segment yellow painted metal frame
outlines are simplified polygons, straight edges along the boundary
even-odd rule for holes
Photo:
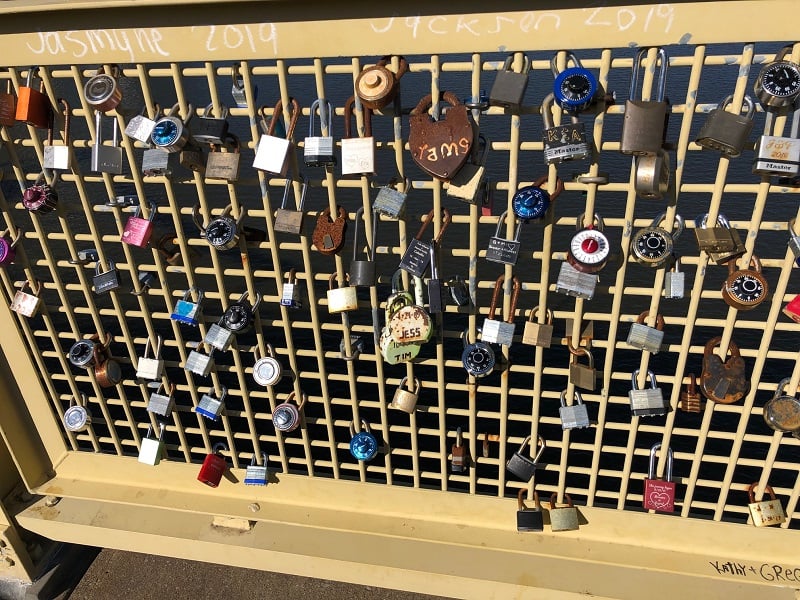
[[[28,352],[33,333],[0,301],[1,349],[0,376],[0,429],[26,485],[36,493],[65,498],[51,507],[43,501],[17,517],[20,524],[51,538],[468,598],[567,598],[590,593],[600,598],[667,598],[691,590],[694,597],[754,597],[795,598],[798,587],[797,531],[786,529],[763,530],[719,521],[724,505],[712,506],[715,520],[677,518],[590,506],[579,508],[588,525],[577,532],[523,535],[514,532],[515,500],[477,495],[473,478],[469,495],[284,474],[262,490],[224,482],[215,490],[192,486],[198,465],[164,461],[156,470],[139,464],[134,458],[72,451],[53,415],[52,398],[39,377],[37,359]],[[7,66],[167,62],[175,73],[182,61],[217,61],[372,55],[388,51],[411,54],[691,44],[700,48],[693,58],[680,59],[687,68],[703,64],[702,44],[751,39],[756,31],[762,41],[794,40],[797,31],[792,0],[745,0],[662,4],[615,3],[600,7],[567,1],[520,11],[515,3],[460,2],[456,13],[451,3],[432,2],[380,7],[373,2],[6,2],[1,5],[0,44]],[[725,184],[726,164],[720,166],[715,183],[682,183],[679,167],[676,185],[682,192],[712,193],[712,215],[717,213],[724,192],[745,192],[757,195],[753,218],[757,229],[779,229],[782,224],[759,221],[767,194],[776,192],[767,184]],[[769,265],[782,271],[766,326],[781,331],[793,327],[777,321],[793,260],[789,253]],[[537,142],[521,142],[515,129],[510,140],[496,146],[512,154],[507,190],[516,189],[517,153],[542,148]],[[213,514],[247,518],[257,522],[251,532],[238,533],[211,527]],[[613,183],[607,189],[628,194],[627,224],[633,221],[631,184]],[[689,310],[694,316],[704,291],[702,275],[696,281]],[[679,111],[688,125],[697,105],[689,97]],[[607,52],[600,61],[586,64],[607,74],[613,60]],[[726,327],[726,344],[737,316],[730,314],[712,324]],[[578,301],[575,312],[587,319],[602,318]],[[751,353],[760,370],[769,350],[762,346]],[[633,455],[631,436],[624,466],[626,486]],[[771,356],[791,361],[797,353],[770,349]],[[475,237],[470,248],[454,249],[454,255],[476,256]],[[800,490],[795,484],[787,511],[794,514]],[[610,288],[621,299],[625,271]],[[439,209],[442,188],[426,183]],[[771,441],[768,462],[774,463],[780,435]],[[687,125],[678,146],[684,157],[689,143]],[[536,378],[533,394],[553,396]],[[737,84],[735,102],[738,106],[745,92],[742,78]],[[589,188],[587,211],[591,212],[598,189]],[[476,209],[460,223],[478,226]],[[710,431],[710,411],[701,425],[703,437]],[[231,473],[241,482],[244,466],[237,463]],[[503,412],[507,414],[508,386],[503,382]],[[697,461],[689,485],[700,484]],[[610,364],[602,375],[606,386],[613,376]],[[736,323],[755,331],[765,323]],[[756,388],[748,397],[745,410],[752,409]],[[603,446],[600,438],[591,449],[597,457]],[[321,64],[306,72],[322,78]],[[734,439],[740,445],[745,433],[743,424]],[[603,142],[602,150],[616,150],[615,142]],[[439,72],[438,58],[431,59],[431,72]],[[440,350],[436,357],[442,373],[445,362]],[[595,122],[595,140],[602,132],[602,122]],[[359,478],[366,480],[367,468],[359,465]],[[504,446],[497,460],[501,466],[507,455]],[[679,387],[674,384],[671,402],[674,407]],[[14,288],[4,275],[5,294]],[[549,236],[541,254],[550,254]],[[20,182],[32,176],[17,171]],[[730,472],[721,485],[731,487]],[[631,62],[615,59],[618,68]]]

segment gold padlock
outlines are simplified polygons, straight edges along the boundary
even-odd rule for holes
[[[587,349],[580,347],[574,349],[571,345],[567,347],[573,356],[569,366],[569,380],[577,387],[591,391],[594,391],[596,386],[596,371],[594,367],[594,362],[592,354]],[[588,366],[578,362],[579,356],[586,356],[588,361]]]
[[[558,507],[556,503],[558,495],[554,492],[551,496],[550,501],[550,508],[549,512],[551,524],[551,528],[553,532],[576,530],[579,529],[579,518],[577,508],[574,506],[570,496],[565,493],[564,496],[567,502],[567,506]]]
[[[531,309],[528,320],[525,323],[521,342],[524,344],[548,348],[551,346],[553,331],[553,314],[551,309],[546,309],[545,313],[546,317],[545,323],[539,323],[534,320],[539,310],[539,305]]]
[[[329,313],[339,313],[347,311],[352,311],[358,309],[358,301],[355,287],[347,285],[343,287],[334,288],[334,281],[337,277],[337,273],[332,273],[329,279],[329,290],[327,291],[328,309]],[[345,275],[345,282],[349,279]]]
[[[760,527],[776,525],[782,524],[786,518],[783,508],[780,502],[776,497],[772,487],[768,485],[765,486],[765,492],[770,496],[770,500],[755,501],[755,489],[759,482],[754,482],[747,488],[749,499],[748,507],[755,526]]]
[[[403,377],[395,393],[392,402],[388,405],[392,408],[398,409],[410,414],[415,412],[417,402],[420,388],[420,384],[418,378],[414,377],[414,388],[404,387],[408,379],[407,377]]]

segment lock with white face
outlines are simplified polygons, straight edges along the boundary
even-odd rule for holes
[[[585,273],[598,273],[606,264],[610,255],[610,245],[608,239],[603,232],[604,225],[601,217],[595,213],[593,223],[586,227],[580,228],[583,221],[583,214],[578,217],[576,225],[578,231],[573,237],[570,243],[567,256],[567,262],[576,270]]]
[[[79,399],[73,397],[70,402],[70,406],[64,413],[63,418],[63,422],[66,429],[73,432],[80,432],[86,430],[91,423],[92,420],[87,408],[88,402],[86,395],[82,393]]]
[[[631,248],[634,259],[641,264],[656,268],[663,266],[669,261],[672,255],[675,241],[680,235],[684,228],[683,219],[678,215],[674,215],[675,228],[672,233],[658,225],[666,219],[666,213],[662,213],[653,219],[650,226],[640,229],[632,235]]]
[[[267,351],[266,355],[259,357],[256,361],[253,368],[253,378],[257,384],[266,387],[275,385],[281,379],[283,374],[281,363],[277,360],[273,346],[267,343]]]
[[[15,294],[10,305],[11,310],[25,317],[33,317],[38,311],[42,301],[39,295],[43,286],[41,283],[37,283],[26,280],[22,285],[21,289],[15,292]],[[27,286],[31,291],[31,294],[24,291]]]

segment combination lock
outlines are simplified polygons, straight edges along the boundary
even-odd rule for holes
[[[219,251],[223,251],[231,249],[238,245],[240,234],[239,225],[245,213],[243,206],[240,210],[241,212],[237,220],[230,216],[232,205],[228,205],[220,216],[210,220],[208,225],[204,227],[200,222],[199,212],[200,206],[198,202],[193,208],[192,214],[195,224],[198,228],[202,236],[206,239],[208,243]]]
[[[167,114],[156,121],[151,134],[151,140],[155,146],[169,153],[175,153],[180,151],[186,144],[189,140],[190,134],[187,124],[193,113],[193,106],[189,104],[187,114],[190,116],[184,121],[178,116],[179,104],[175,104]]]
[[[377,455],[379,448],[377,438],[372,434],[368,423],[362,419],[361,424],[362,430],[356,432],[354,423],[351,420],[350,427],[351,436],[350,447],[350,451],[354,458],[360,461],[367,461],[371,460]]]
[[[248,292],[244,292],[237,301],[231,304],[223,314],[220,321],[220,325],[226,329],[236,334],[243,333],[251,328],[262,296],[256,292],[255,301],[252,306],[248,299]]]
[[[754,84],[754,92],[758,99],[765,108],[780,108],[787,107],[793,104],[800,94],[800,65],[784,58],[793,51],[790,45],[782,48],[776,55],[774,61],[765,65],[760,71]]]
[[[105,343],[100,343],[98,334],[94,334],[92,337],[75,342],[71,347],[68,354],[68,360],[75,367],[88,369],[102,360],[106,345],[111,342],[111,335],[107,334]]]
[[[598,90],[598,81],[591,72],[583,67],[581,63],[572,52],[567,52],[567,63],[571,62],[575,65],[560,72],[556,66],[557,54],[551,60],[551,69],[555,78],[553,90],[555,101],[563,110],[570,112],[578,112],[587,109],[595,100]]]
[[[767,298],[769,287],[761,272],[761,265],[757,256],[752,255],[748,269],[736,269],[736,260],[729,261],[729,274],[722,288],[722,298],[730,306],[739,310],[751,310],[763,302]]]
[[[493,350],[488,344],[482,341],[477,341],[468,345],[468,329],[462,333],[464,348],[462,355],[462,363],[466,371],[474,377],[481,378],[489,375],[493,370],[496,362],[496,358]]]
[[[548,180],[547,176],[543,176],[536,180],[532,185],[521,188],[514,195],[512,201],[512,208],[515,215],[523,221],[536,220],[544,218],[551,202],[557,198],[564,188],[563,182],[559,177],[556,181],[556,190],[551,194],[541,187],[547,184]]]
[[[585,273],[595,273],[600,271],[606,264],[610,255],[610,245],[608,239],[603,232],[603,219],[596,214],[594,223],[583,229],[579,229],[570,242],[566,261],[576,270]],[[580,215],[577,221],[576,227],[580,227],[584,215]]]
[[[674,242],[682,232],[684,227],[682,217],[675,215],[675,231],[671,233],[658,225],[666,218],[666,213],[661,213],[652,222],[650,226],[640,229],[633,235],[631,243],[631,250],[635,260],[640,263],[655,268],[661,267],[669,261],[673,252]]]
[[[257,359],[253,368],[253,378],[259,385],[267,387],[275,384],[282,378],[282,366],[275,356],[274,350],[271,344],[267,344],[267,355]]]

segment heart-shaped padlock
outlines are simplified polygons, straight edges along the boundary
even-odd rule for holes
[[[432,120],[427,111],[432,105],[432,96],[428,94],[422,98],[410,114],[410,131],[408,141],[412,157],[419,167],[437,179],[448,181],[460,170],[471,153],[474,136],[474,130],[466,108],[452,92],[442,92],[442,99],[450,105],[438,121]]]
[[[317,222],[312,235],[312,242],[320,253],[328,255],[333,255],[338,253],[344,245],[347,220],[347,212],[342,206],[337,206],[337,216],[335,220],[331,220],[331,214],[330,207],[326,207],[318,213]]]

